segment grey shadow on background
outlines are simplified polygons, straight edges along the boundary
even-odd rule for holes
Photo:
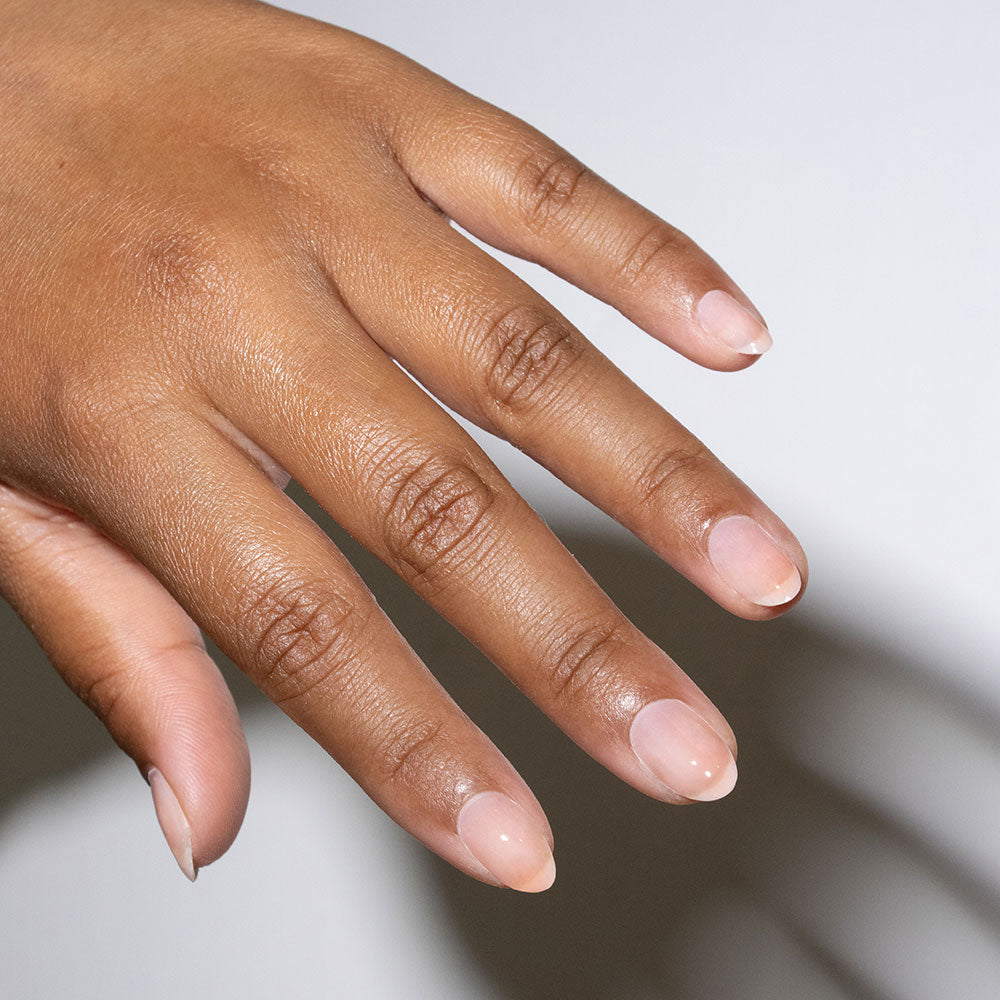
[[[991,999],[1000,977],[1000,866],[992,856],[1000,839],[999,780],[985,803],[956,790],[951,802],[933,792],[934,768],[969,767],[1000,780],[1000,752],[995,718],[897,656],[856,636],[818,628],[802,610],[773,623],[746,623],[722,611],[621,531],[587,535],[571,529],[556,533],[633,621],[684,666],[727,715],[740,739],[741,783],[725,802],[676,808],[649,800],[610,776],[574,745],[392,574],[333,525],[307,497],[294,496],[327,530],[358,568],[394,621],[463,707],[513,761],[545,807],[556,835],[559,878],[552,891],[531,899],[479,885],[414,844],[414,864],[428,866],[458,935],[503,998],[759,1000],[905,997],[909,1000]],[[6,607],[0,615],[6,695],[0,706],[0,820],[29,791],[115,750],[103,729],[69,693]],[[219,656],[242,713],[261,705],[262,696]]]

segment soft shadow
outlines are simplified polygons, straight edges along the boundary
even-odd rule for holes
[[[505,999],[653,997],[731,1000],[886,997],[987,999],[1000,979],[1000,864],[992,857],[1000,837],[1000,753],[994,719],[898,657],[848,632],[819,628],[801,610],[770,624],[745,623],[723,612],[624,534],[559,533],[568,546],[636,624],[673,655],[726,712],[740,739],[741,783],[724,802],[675,809],[647,799],[617,781],[580,751],[394,576],[331,524],[306,497],[294,494],[351,558],[397,624],[459,702],[519,768],[546,809],[556,834],[559,877],[552,891],[533,898],[480,886],[414,845],[414,864],[429,866],[459,935]],[[26,631],[5,607],[0,613],[0,644],[8,688],[0,710],[0,815],[31,788],[108,752],[111,740],[45,664]],[[243,711],[261,702],[261,695],[220,658]],[[980,783],[940,788],[953,766],[971,761]]]
[[[104,727],[76,698],[51,666],[29,631],[6,603],[0,599],[0,672],[4,685],[4,696],[0,703],[0,824],[23,796],[67,774],[86,767],[107,754],[119,752]],[[213,653],[234,693],[241,712],[264,703],[263,695],[224,657],[213,649]]]
[[[457,932],[496,984],[497,995],[509,998],[572,997],[581,1000],[658,996],[744,1000],[787,997],[934,998],[950,994],[992,999],[1000,968],[1000,868],[994,855],[1000,832],[1000,745],[989,713],[913,664],[858,636],[817,626],[801,610],[768,624],[742,622],[721,610],[623,532],[585,534],[569,529],[558,534],[634,622],[689,670],[727,714],[740,738],[741,782],[728,801],[676,809],[648,800],[613,778],[578,749],[456,633],[438,620],[384,568],[339,537],[393,618],[463,707],[510,757],[543,802],[556,834],[559,877],[553,890],[533,899],[479,885],[417,848],[447,899]],[[760,941],[765,924],[785,943],[777,951]],[[962,767],[974,773],[972,784],[956,780]],[[905,909],[919,898],[919,912]]]

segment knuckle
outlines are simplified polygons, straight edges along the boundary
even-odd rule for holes
[[[595,697],[609,682],[608,675],[613,666],[615,655],[622,645],[620,626],[616,624],[590,626],[572,631],[556,646],[552,653],[548,673],[552,691],[556,698],[563,701],[578,701],[582,698]]]
[[[139,301],[150,305],[155,313],[188,319],[213,317],[219,314],[238,293],[242,282],[242,270],[233,247],[241,241],[212,226],[190,226],[163,224],[145,232],[130,248],[130,266],[134,280],[138,283]]]
[[[130,442],[134,442],[135,427],[145,424],[144,418],[153,399],[148,398],[151,394],[144,382],[149,376],[135,372],[131,378],[125,373],[130,366],[118,362],[116,374],[112,375],[107,369],[115,366],[114,359],[78,365],[56,373],[45,382],[42,405],[46,421],[54,439],[73,464],[80,463],[89,468],[94,462],[117,462]],[[125,427],[133,428],[132,435],[122,434]],[[123,384],[129,387],[125,392],[122,388]]]
[[[79,663],[111,663],[97,676],[87,674],[81,679],[75,670],[65,670],[64,675],[76,695],[104,724],[116,741],[128,751],[134,739],[136,710],[147,695],[152,679],[168,675],[176,658],[206,651],[199,634],[198,638],[182,639],[151,648],[137,659],[127,655],[114,639],[104,639],[77,649],[75,655]],[[168,685],[157,692],[162,707],[170,698]]]
[[[46,391],[48,415],[62,437],[77,441],[84,446],[97,443],[107,435],[112,421],[113,406],[110,395],[97,372],[89,369],[75,369],[61,374],[50,382]]]
[[[511,194],[522,219],[529,229],[539,234],[564,229],[579,218],[581,184],[588,175],[588,169],[574,157],[562,150],[534,149],[520,163],[514,171]]]
[[[662,222],[658,222],[643,233],[640,238],[627,247],[626,251],[616,268],[614,281],[617,287],[629,290],[641,289],[649,285],[666,283],[676,270],[678,260],[684,251],[687,240],[679,231]]]
[[[649,508],[678,510],[698,504],[706,491],[706,484],[710,482],[718,463],[714,456],[701,442],[694,441],[660,452],[636,477],[636,493],[640,507]]]
[[[484,324],[485,332],[481,335],[482,351],[487,358],[485,385],[486,401],[491,408],[522,409],[530,405],[547,401],[563,385],[570,370],[582,354],[582,345],[572,329],[546,310],[531,306],[522,306],[510,310]]]
[[[361,644],[373,611],[323,583],[280,580],[256,599],[248,610],[251,637],[250,661],[255,677],[278,705],[306,697],[320,688],[347,687],[361,664]]]
[[[496,494],[476,471],[460,461],[437,456],[415,462],[405,463],[388,475],[380,487],[383,537],[390,555],[399,564],[419,576],[426,576],[443,563],[474,535],[496,498]]]
[[[120,709],[134,687],[134,678],[132,673],[127,667],[118,666],[84,682],[72,683],[72,688],[80,699],[105,725],[113,734],[118,728],[116,724]]]
[[[384,733],[376,739],[375,757],[386,778],[391,781],[412,783],[428,773],[439,773],[448,760],[454,757],[447,745],[445,722],[437,719],[421,717],[401,720],[396,716],[386,724]]]

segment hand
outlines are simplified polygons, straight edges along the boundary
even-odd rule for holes
[[[517,445],[626,526],[724,607],[745,618],[770,619],[798,596],[806,578],[806,560],[789,530],[703,446],[624,376],[544,299],[450,226],[450,219],[496,247],[538,262],[613,305],[653,336],[706,367],[741,370],[771,344],[760,316],[727,275],[689,239],[610,186],[539,132],[371,40],[263,5],[227,0],[0,0],[0,96],[5,124],[0,164],[0,585],[60,670],[147,776],[166,839],[188,877],[226,851],[241,823],[250,784],[247,750],[232,700],[202,644],[198,625],[294,720],[329,751],[390,816],[449,862],[481,880],[532,891],[552,884],[552,838],[542,810],[513,768],[437,684],[327,537],[283,492],[290,473],[346,528],[468,636],[585,750],[635,788],[670,803],[720,798],[735,782],[735,739],[720,713],[673,661],[629,623],[469,437],[395,362],[449,407]]]

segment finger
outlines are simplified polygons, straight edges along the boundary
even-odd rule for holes
[[[242,823],[249,791],[250,771],[246,743],[231,694],[206,652],[197,627],[146,569],[77,516],[0,484],[0,588],[31,629],[66,682],[106,725],[114,740],[133,758],[150,785],[159,822],[177,863],[189,879],[228,850]]]
[[[655,551],[727,609],[748,618],[770,618],[788,608],[801,592],[808,573],[805,556],[790,530],[698,440],[635,385],[535,291],[460,234],[403,187],[387,185],[381,196],[384,239],[374,243],[342,223],[328,267],[346,304],[375,339],[444,402],[474,422],[514,443],[647,542]],[[362,254],[366,266],[355,266]]]
[[[163,408],[132,423],[130,447],[121,450],[113,493],[94,472],[103,458],[84,454],[80,480],[88,484],[72,501],[107,533],[128,543],[228,656],[291,718],[331,753],[393,819],[454,865],[479,879],[528,891],[545,890],[554,879],[550,832],[541,808],[510,764],[452,701],[391,624],[350,565],[314,523],[274,485],[257,464],[217,428]],[[115,417],[85,437],[113,441],[123,434]]]
[[[613,306],[646,331],[702,365],[723,371],[744,368],[771,346],[771,338],[759,312],[721,267],[686,235],[609,184],[556,143],[520,119],[474,97],[418,66],[405,75],[409,85],[394,93],[400,103],[392,134],[394,153],[418,190],[458,223],[493,246],[542,265]]]
[[[350,532],[463,631],[582,747],[634,787],[671,802],[718,798],[736,781],[732,734],[719,712],[672,660],[639,633],[508,484],[466,433],[366,338],[350,316],[326,297],[315,299],[311,321],[299,301],[294,330],[279,328],[273,350],[265,348],[252,370],[223,374],[211,388],[217,406],[246,434],[280,462]],[[277,301],[279,315],[293,316],[291,303]],[[345,358],[344,343],[357,345]]]

